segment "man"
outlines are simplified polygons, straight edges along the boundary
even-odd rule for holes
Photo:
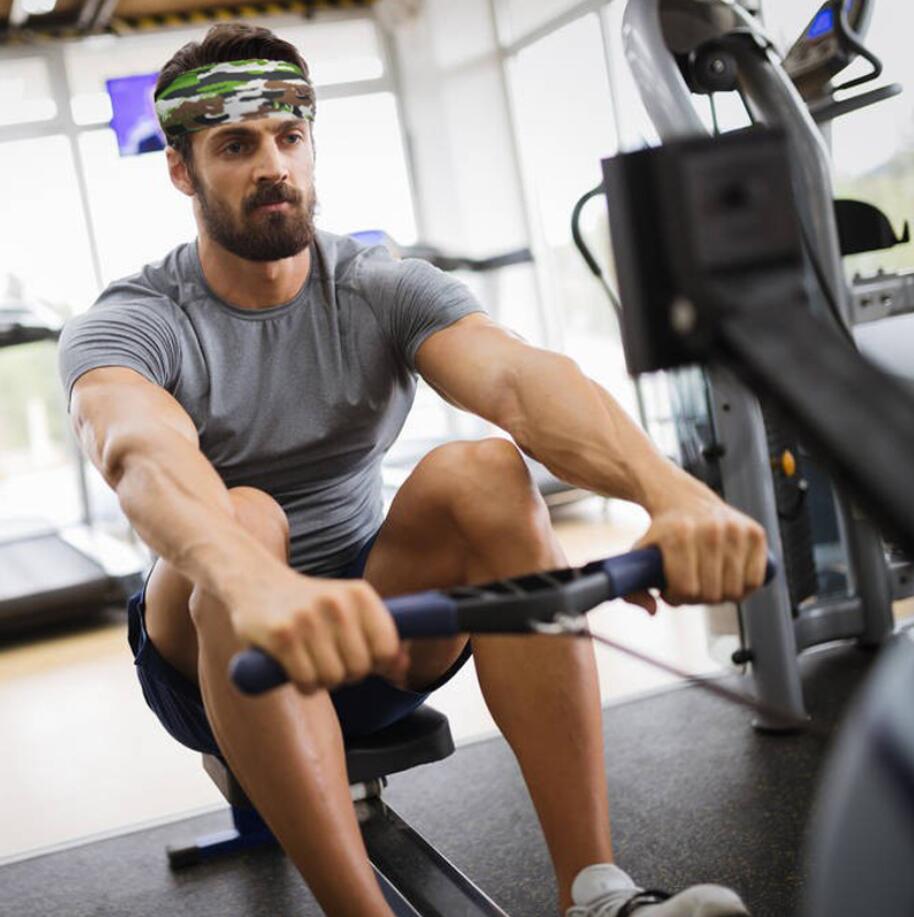
[[[520,447],[569,482],[644,505],[653,520],[643,540],[662,549],[670,603],[736,600],[763,582],[766,552],[762,529],[664,459],[610,396],[565,357],[529,346],[488,319],[464,286],[420,261],[395,262],[384,252],[314,229],[314,98],[306,66],[295,49],[266,30],[230,23],[178,51],[159,76],[156,96],[171,180],[193,203],[199,238],[106,290],[92,309],[69,323],[61,341],[61,367],[78,435],[136,529],[159,557],[144,591],[129,602],[130,638],[145,698],[169,732],[188,747],[223,756],[328,914],[389,915],[366,858],[346,783],[342,737],[375,731],[411,711],[473,654],[486,703],[518,758],[554,863],[561,907],[580,917],[678,917],[746,914],[735,893],[717,886],[696,886],[666,901],[643,893],[612,861],[598,688],[592,648],[582,641],[536,637],[427,640],[403,647],[378,596],[494,579],[566,564],[542,502],[513,443],[503,438],[441,446],[419,463],[382,520],[379,465],[412,404],[417,371],[446,399],[503,427]],[[241,696],[226,676],[231,655],[252,643],[278,657],[293,683],[257,699]],[[632,599],[653,612],[654,599],[645,594]]]

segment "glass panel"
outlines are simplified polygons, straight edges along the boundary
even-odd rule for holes
[[[471,62],[478,62],[482,57],[493,54],[495,47],[494,27],[490,10],[490,0],[464,0],[460,3],[438,0],[426,6],[428,21],[428,35],[431,41],[431,55],[437,65],[445,69]]]
[[[277,26],[276,31],[283,38],[296,46],[308,64],[312,78],[316,86],[379,78],[383,76],[383,64],[375,23],[369,18],[329,23],[312,23],[281,28]]]
[[[579,0],[496,0],[497,18],[499,37],[503,44],[520,39],[533,30],[576,5]]]
[[[66,137],[56,136],[9,142],[0,145],[0,192],[4,213],[16,215],[14,219],[0,220],[0,299],[10,280],[22,288],[21,296],[49,302],[63,313],[82,311],[97,295],[85,223],[70,144]]]
[[[38,122],[52,119],[57,113],[57,107],[52,95],[49,76],[46,63],[41,57],[22,57],[0,61],[0,125],[5,125]]]
[[[99,36],[66,45],[64,57],[73,99],[71,103],[74,119],[80,124],[105,123],[110,117],[110,110],[102,99],[107,99],[104,83],[107,79],[141,73],[157,72],[174,53],[187,42],[201,40],[209,27],[209,23],[194,29],[125,37]],[[269,19],[260,22],[297,47],[309,65],[312,78],[317,86],[376,78],[383,76],[383,65],[374,22],[368,18],[326,23],[277,22]]]
[[[27,323],[57,326],[68,313],[83,309],[97,295],[70,143],[63,136],[48,137],[0,144],[0,197],[15,219],[0,221],[0,326],[4,315],[28,313]],[[0,348],[0,534],[11,532],[11,520],[16,520],[15,530],[77,521],[81,513],[56,365],[55,343],[49,341]],[[22,180],[26,163],[28,174],[37,178],[31,181]]]
[[[72,462],[73,455],[56,365],[56,346],[52,341],[0,349],[0,539],[18,532],[40,529],[48,525],[64,525],[77,522],[81,516],[75,471]]]
[[[320,107],[314,133],[317,152],[316,183],[319,205],[317,221],[319,226],[330,231],[344,234],[365,229],[383,229],[400,244],[413,244],[416,240],[416,227],[395,97],[389,93],[376,93],[371,95],[329,100]]]
[[[535,220],[542,242],[536,252],[550,297],[564,327],[564,349],[592,376],[612,391],[635,414],[632,388],[625,370],[617,324],[608,298],[588,269],[572,241],[570,221],[575,202],[601,181],[600,159],[614,154],[618,148],[606,65],[598,17],[590,13],[518,53],[510,69],[511,86],[516,105],[519,147]],[[587,204],[581,214],[581,232],[588,246],[607,272],[609,246],[607,213],[603,199],[598,197]]]
[[[791,0],[787,3],[782,0],[764,0],[762,11],[765,26],[781,50],[785,52],[794,44],[807,24],[811,21],[823,0]]]
[[[93,131],[80,134],[79,143],[90,201],[91,213],[98,243],[103,277],[105,284],[135,272],[148,262],[158,260],[175,246],[196,236],[196,229],[189,200],[172,186],[168,173],[164,151],[125,158],[119,155],[116,138],[111,130]]]
[[[74,122],[79,125],[105,124],[111,121],[113,114],[111,99],[107,92],[99,92],[95,93],[85,93],[73,96],[71,100],[71,112]]]
[[[884,3],[876,5],[870,30],[864,43],[884,61],[885,73],[880,80],[857,91],[892,82],[900,82],[907,90],[900,96],[836,120],[833,126],[833,146],[838,196],[855,198],[878,206],[891,220],[898,235],[905,220],[914,221],[914,133],[911,128],[914,118],[914,58],[910,50],[910,36],[914,27],[914,8],[904,5],[897,8]],[[914,267],[914,243],[883,251],[851,257],[846,261],[851,272],[873,273],[880,268],[890,270]]]

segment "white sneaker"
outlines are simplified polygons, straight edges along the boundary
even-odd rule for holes
[[[664,892],[639,889],[627,874],[613,864],[596,864],[581,871],[572,885],[572,899],[574,904],[566,913],[566,917],[748,917],[748,910],[735,892],[722,886],[705,884],[693,886],[675,895],[670,895]]]

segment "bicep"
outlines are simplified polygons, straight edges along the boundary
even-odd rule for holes
[[[172,395],[134,370],[121,367],[104,367],[91,370],[77,380],[72,390],[71,411],[74,428],[87,456],[110,483],[117,454],[130,444],[147,441],[174,433],[197,447],[199,443],[196,428],[192,419]]]

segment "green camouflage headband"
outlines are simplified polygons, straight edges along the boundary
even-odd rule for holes
[[[167,138],[172,139],[214,126],[269,116],[282,118],[314,120],[315,100],[312,84],[298,67],[290,62],[269,60],[244,60],[212,64],[182,73],[157,95],[155,103],[157,116]]]

